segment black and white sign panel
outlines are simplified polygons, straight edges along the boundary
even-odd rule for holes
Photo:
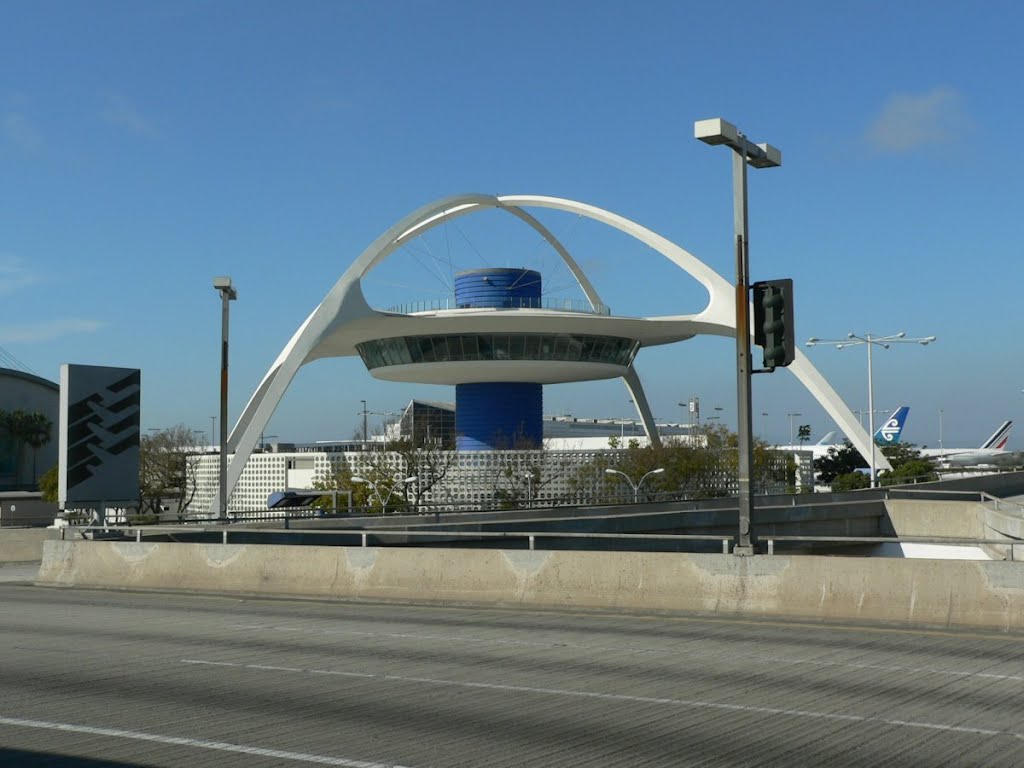
[[[60,410],[59,503],[61,508],[83,506],[98,502],[137,502],[139,495],[139,462],[141,399],[141,372],[137,369],[65,364],[61,366]]]

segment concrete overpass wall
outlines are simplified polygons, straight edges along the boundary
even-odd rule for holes
[[[37,528],[8,528],[0,530],[0,563],[18,563],[39,562],[42,558],[44,541],[60,539],[60,531],[55,529]]]
[[[102,542],[88,541],[48,541],[38,578],[45,585],[181,590],[318,597],[584,609],[613,609],[820,620],[834,620],[1024,631],[1024,563],[995,561],[950,561],[801,556],[758,556],[750,558],[706,554],[319,547]]]
[[[986,529],[985,521],[987,510],[984,504],[974,501],[925,501],[896,499],[886,501],[885,506],[888,513],[888,525],[883,525],[882,536],[973,538],[979,539],[993,538]]]

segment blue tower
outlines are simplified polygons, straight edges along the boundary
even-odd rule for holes
[[[541,383],[502,382],[460,383],[456,385],[456,448],[461,451],[540,447],[543,435],[543,389]],[[485,268],[461,272],[455,276],[455,299],[458,308],[540,308],[542,279],[539,272],[527,269],[501,268]],[[502,358],[502,350],[495,348],[492,360]],[[493,343],[501,345],[501,337],[491,337]],[[506,348],[506,359],[512,359],[512,353]]]

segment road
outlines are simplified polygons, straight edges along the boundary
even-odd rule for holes
[[[460,766],[1018,766],[1024,763],[1024,638],[963,632],[922,631],[737,620],[356,603],[53,589],[12,582],[0,584],[0,765],[23,766],[337,766],[437,768]]]

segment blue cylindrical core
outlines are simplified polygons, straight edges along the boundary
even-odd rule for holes
[[[540,307],[541,287],[541,276],[539,272],[527,269],[499,268],[484,268],[460,272],[455,277],[455,293],[456,305],[461,308],[482,307],[509,308]]]
[[[543,435],[543,393],[541,384],[512,382],[462,383],[456,386],[456,448],[461,451],[540,447]],[[541,306],[541,274],[535,270],[508,268],[483,268],[459,273],[455,277],[455,298],[457,307],[529,308]]]
[[[541,384],[512,382],[463,383],[456,385],[456,447],[458,451],[528,449],[541,447],[543,432],[543,388]]]

